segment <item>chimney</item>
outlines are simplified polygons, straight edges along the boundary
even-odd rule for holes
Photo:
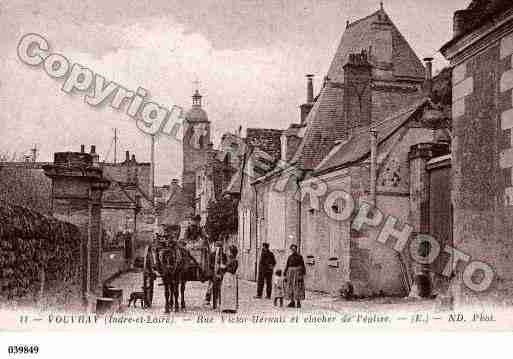
[[[344,104],[344,112],[346,131],[346,135],[350,135],[354,128],[370,125],[371,121],[372,93],[371,93],[372,67],[368,59],[368,55],[366,51],[362,49],[361,53],[357,53],[349,54],[348,62],[344,66],[344,94],[343,98]]]
[[[313,76],[315,75],[309,74],[306,75],[307,81],[307,94],[306,103],[300,105],[300,122],[301,126],[306,124],[306,119],[313,106],[314,102],[313,91]]]
[[[313,92],[313,74],[308,74],[306,75],[307,81],[307,98],[306,102],[309,103],[313,103],[314,99]]]
[[[85,153],[85,145],[83,144],[81,144],[80,151],[81,153]]]
[[[467,16],[468,12],[467,10],[459,10],[455,12],[454,11],[453,24],[453,38],[459,37],[461,35],[465,32],[465,29],[467,21],[468,15]]]
[[[130,155],[128,150],[126,151],[125,152],[125,162],[126,162],[128,163],[130,159]]]
[[[330,80],[328,76],[325,76],[323,80],[323,88],[328,84]]]
[[[424,92],[425,96],[430,98],[432,94],[433,84],[433,79],[432,66],[433,58],[429,57],[425,57],[427,58],[424,58],[425,66],[425,73]]]
[[[94,167],[98,167],[99,165],[99,156],[96,152],[96,147],[95,145],[91,145],[90,148],[90,152],[92,160],[92,166]]]
[[[132,154],[131,161],[132,163],[136,163],[136,158],[134,154]]]

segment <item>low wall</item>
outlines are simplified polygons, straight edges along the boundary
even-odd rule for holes
[[[104,249],[102,256],[102,268],[101,283],[105,283],[107,280],[125,270],[127,266],[124,257],[124,249]]]

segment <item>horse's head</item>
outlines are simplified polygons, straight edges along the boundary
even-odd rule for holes
[[[176,242],[172,241],[174,243],[169,243],[165,246],[160,248],[158,251],[159,267],[158,271],[160,272],[163,277],[171,277],[176,275],[180,267],[182,261],[182,257]]]

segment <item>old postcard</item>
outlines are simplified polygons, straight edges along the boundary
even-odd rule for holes
[[[0,131],[0,331],[177,331],[215,328],[219,331],[315,329],[319,330],[510,331],[513,326],[513,3],[509,0],[322,0],[217,1],[143,0],[4,0],[0,2]],[[37,354],[37,346],[9,344],[8,355]]]

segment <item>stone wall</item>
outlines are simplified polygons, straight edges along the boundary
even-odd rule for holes
[[[483,51],[467,59],[456,66],[453,73],[454,181],[453,193],[454,205],[454,232],[455,246],[476,260],[480,260],[490,264],[496,270],[497,280],[493,284],[494,294],[503,293],[506,297],[513,293],[513,268],[511,261],[513,250],[509,241],[513,234],[513,185],[512,181],[513,151],[511,144],[513,124],[512,94],[513,84],[513,33],[490,45]],[[460,299],[464,302],[471,301],[479,297],[485,300],[491,299],[485,292],[480,295],[470,292],[462,287],[464,294]]]
[[[127,268],[126,262],[124,258],[124,249],[112,249],[103,251],[102,256],[102,261],[101,282],[103,283],[110,278],[119,273]]]

